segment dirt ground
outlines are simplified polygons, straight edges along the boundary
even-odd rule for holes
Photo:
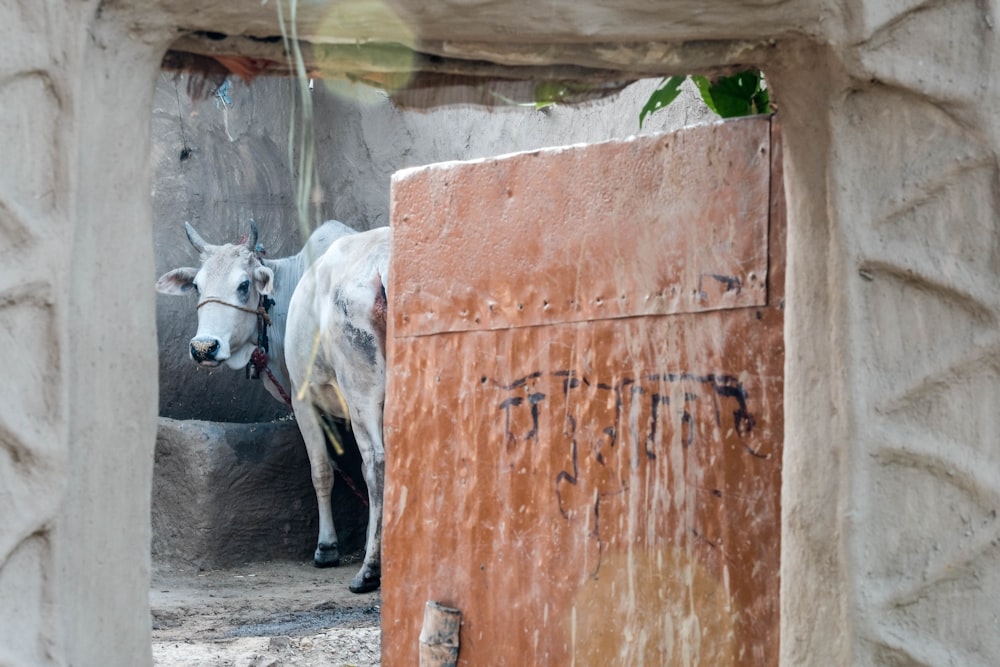
[[[336,568],[316,569],[311,562],[274,562],[254,563],[231,569],[203,571],[154,563],[150,596],[152,615],[153,663],[158,667],[244,667],[367,666],[380,664],[380,592],[354,595],[346,587],[360,564],[360,553]]]

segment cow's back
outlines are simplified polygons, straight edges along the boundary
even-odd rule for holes
[[[303,269],[307,268],[317,259],[324,254],[333,242],[342,237],[357,234],[358,231],[337,220],[328,220],[314,230],[300,252],[304,261]]]
[[[368,285],[375,272],[382,276],[384,284],[388,270],[389,250],[391,236],[390,227],[381,227],[348,237],[338,238],[329,246],[316,266],[316,270],[320,275],[320,285],[338,285],[344,288],[350,285]]]
[[[379,295],[384,301],[384,288],[389,260],[390,229],[386,227],[337,238],[304,275],[293,296],[289,320],[289,345],[286,350],[293,387],[298,390],[307,377],[312,385],[338,384],[338,373],[348,366],[352,367],[356,376],[384,372],[384,352],[381,348],[378,333],[374,329],[371,316]],[[314,402],[334,415],[341,416],[337,401],[328,401],[315,394]],[[345,349],[345,341],[353,343],[357,348]],[[364,383],[372,384],[373,378]]]

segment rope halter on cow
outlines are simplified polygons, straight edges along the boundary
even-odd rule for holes
[[[245,312],[257,315],[259,320],[263,320],[268,325],[270,325],[270,319],[268,314],[269,306],[275,302],[261,294],[261,301],[256,309],[249,308],[236,304],[214,297],[209,297],[202,300],[197,304],[196,308],[199,309],[203,306],[209,303],[218,303]]]
[[[292,403],[288,394],[269,368],[269,349],[268,328],[271,324],[269,311],[276,301],[261,293],[257,308],[251,308],[215,297],[208,297],[197,303],[197,309],[210,303],[220,304],[257,316],[257,343],[245,368],[246,378],[251,379],[260,379],[262,371],[267,375],[287,406],[292,409]],[[240,240],[240,244],[247,247],[258,262],[263,264],[263,257],[266,253],[263,245],[257,242],[258,235],[256,225],[250,220],[251,234]],[[202,252],[205,244],[193,229],[186,225],[191,243]]]
[[[252,309],[217,298],[211,297],[204,299],[196,307],[200,309],[204,305],[211,303],[216,303],[249,313],[257,315],[257,343],[246,368],[246,375],[248,379],[260,379],[260,372],[266,373],[288,407],[292,408],[291,399],[268,367],[269,361],[268,355],[269,343],[267,328],[271,325],[269,313],[270,307],[276,303],[265,295],[260,295],[257,309]]]

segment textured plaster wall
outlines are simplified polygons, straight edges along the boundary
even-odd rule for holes
[[[417,33],[455,54],[517,62],[633,63],[677,72],[711,62],[765,64],[782,102],[789,218],[786,336],[786,432],[783,497],[781,662],[786,665],[990,665],[1000,653],[996,509],[1000,502],[997,402],[1000,398],[998,194],[998,3],[983,2],[849,0],[752,3],[625,0],[612,7],[576,0],[525,6],[501,1],[487,4],[398,2]],[[191,0],[109,1],[0,0],[0,23],[7,46],[0,68],[0,141],[9,156],[0,167],[0,337],[6,380],[0,390],[0,664],[144,665],[150,663],[148,605],[149,493],[157,408],[148,122],[159,61],[177,28],[277,34],[274,4],[248,0],[208,5]],[[302,34],[334,32],[379,36],[380,26],[322,25],[324,3],[303,4]]]
[[[149,664],[148,612],[149,503],[156,392],[154,309],[144,277],[153,261],[148,190],[148,117],[158,53],[112,21],[95,20],[97,2],[0,2],[0,25],[11,49],[0,63],[0,142],[8,152],[0,171],[0,341],[4,371],[0,399],[0,665],[75,664]]]
[[[315,549],[318,526],[318,514],[307,454],[298,428],[293,420],[246,424],[160,418],[158,422],[152,495],[152,555],[154,568],[164,564],[209,569],[262,561],[295,559],[310,560]],[[339,540],[344,554],[364,547],[367,508],[340,478],[333,491],[332,507]],[[339,469],[363,487],[360,458],[356,453],[338,458]]]
[[[1000,390],[997,274],[1000,269],[997,120],[990,108],[997,100],[997,3],[870,3],[858,3],[832,47],[805,52],[812,70],[782,66],[773,79],[785,93],[786,180],[789,193],[789,299],[783,554],[783,654],[787,664],[798,664],[830,651],[852,664],[989,665],[1000,655],[996,624],[1000,529],[995,519],[1000,499],[998,424],[994,407]],[[840,618],[843,632],[801,632],[802,626],[831,618]]]
[[[290,128],[301,136],[297,82],[287,78],[260,78],[248,86],[235,76],[224,96],[194,102],[187,92],[187,77],[163,74],[157,79],[152,116],[152,196],[156,263],[151,279],[177,266],[197,265],[197,254],[184,237],[183,222],[188,220],[212,243],[236,241],[245,232],[247,220],[255,219],[270,256],[277,257],[297,252],[301,242],[295,209],[299,151],[288,152]],[[502,105],[492,110],[469,106],[420,111],[404,110],[392,104],[384,93],[360,84],[315,81],[312,95],[316,160],[312,215],[317,219],[337,218],[360,230],[389,224],[389,178],[398,169],[446,160],[467,159],[561,144],[600,141],[639,133],[638,114],[658,80],[638,81],[616,97],[578,106],[555,106],[544,110]],[[157,296],[157,325],[160,353],[160,413],[170,418],[244,422],[265,421],[288,412],[256,382],[247,381],[241,372],[225,368],[208,370],[193,365],[187,354],[188,342],[197,328],[194,299],[162,296]],[[640,132],[648,133],[716,119],[688,83],[684,94],[670,107],[648,118]]]

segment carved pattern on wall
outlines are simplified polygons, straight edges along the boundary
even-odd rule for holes
[[[62,284],[68,279],[61,258],[68,252],[69,236],[65,229],[65,199],[68,195],[67,156],[61,145],[64,103],[51,76],[63,55],[50,55],[53,17],[66,13],[62,6],[39,3],[8,3],[0,8],[0,22],[9,30],[34,35],[35,39],[21,42],[26,48],[13,50],[0,69],[0,141],[6,158],[0,162],[0,348],[3,360],[0,378],[0,536],[0,625],[6,633],[0,653],[1,664],[60,664],[57,646],[59,633],[56,615],[56,577],[51,541],[67,486],[68,430],[65,407],[64,351],[60,301]]]
[[[16,351],[3,365],[8,382],[0,382],[0,405],[5,406],[0,419],[0,514],[4,518],[4,529],[0,534],[0,567],[21,541],[47,527],[53,521],[65,484],[65,444],[60,403],[57,399],[59,382],[59,345],[54,326],[50,287],[42,282],[5,288],[0,285],[0,349]]]
[[[1000,430],[1000,292],[997,288],[1000,251],[996,225],[1000,217],[1000,169],[993,149],[986,86],[966,70],[990,71],[984,63],[993,57],[992,20],[982,2],[916,2],[896,16],[866,17],[878,24],[857,53],[859,90],[848,98],[840,134],[834,134],[845,184],[843,211],[855,216],[850,232],[855,235],[857,276],[848,276],[853,311],[854,388],[860,441],[855,444],[852,503],[859,510],[849,547],[855,571],[856,629],[864,664],[989,664],[1000,651],[1000,635],[996,632],[997,592],[1000,588],[1000,450],[993,439]],[[855,169],[858,164],[884,165],[883,170]]]
[[[54,567],[49,538],[44,534],[36,534],[22,541],[14,552],[10,554],[5,567],[0,570],[0,594],[5,603],[0,605],[0,626],[3,632],[3,640],[0,644],[0,665],[30,665],[61,664],[55,658],[56,648],[51,626],[52,594],[51,580]]]

